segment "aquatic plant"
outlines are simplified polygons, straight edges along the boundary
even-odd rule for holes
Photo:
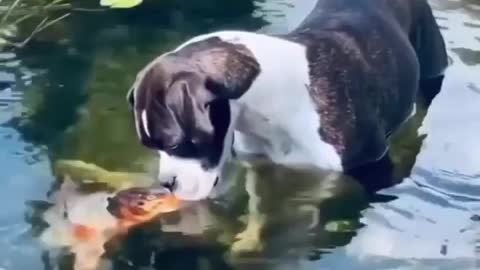
[[[70,15],[69,8],[72,6],[63,0],[50,0],[47,2],[37,2],[35,4],[20,0],[15,0],[13,1],[0,1],[0,49],[5,46],[24,47],[34,36],[47,28],[64,19]],[[18,25],[27,21],[35,18],[40,18],[40,20],[30,32],[30,34],[21,40],[16,40]],[[8,2],[3,6],[2,2]],[[55,16],[51,15],[55,12]]]
[[[111,8],[130,8],[138,5],[142,3],[142,0],[100,0],[100,5],[105,6],[107,6]]]

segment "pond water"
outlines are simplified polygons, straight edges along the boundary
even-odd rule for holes
[[[394,185],[378,192],[384,196],[369,196],[358,183],[350,179],[325,179],[313,172],[295,172],[266,165],[258,166],[255,179],[249,171],[236,170],[235,181],[226,199],[216,203],[206,202],[191,206],[138,227],[126,235],[105,233],[114,225],[103,208],[105,191],[90,194],[77,192],[67,185],[52,191],[63,200],[52,201],[50,192],[57,182],[51,165],[59,159],[77,159],[96,164],[110,170],[156,172],[157,156],[138,145],[125,99],[125,94],[138,70],[156,55],[175,46],[188,37],[218,29],[234,28],[271,33],[283,33],[295,27],[314,5],[315,0],[267,0],[255,2],[244,0],[232,1],[201,0],[197,1],[167,1],[163,4],[148,2],[134,10],[99,12],[73,11],[70,17],[46,30],[24,48],[0,53],[0,157],[1,162],[0,270],[63,269],[172,269],[325,269],[479,269],[480,263],[480,98],[480,2],[473,0],[431,0],[448,46],[451,63],[440,92],[428,108],[418,110],[417,116],[397,138],[392,156],[403,178]],[[71,219],[102,231],[99,237],[82,242],[71,238]],[[376,169],[369,179],[381,183],[383,175]],[[27,25],[18,28],[19,34],[28,35]],[[240,255],[234,252],[240,250],[250,252]],[[72,211],[68,219],[62,214]]]

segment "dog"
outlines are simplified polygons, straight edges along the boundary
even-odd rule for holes
[[[329,171],[343,173],[379,160],[388,152],[388,139],[414,112],[419,86],[422,82],[442,77],[448,64],[444,41],[429,4],[424,0],[319,0],[311,12],[296,29],[286,34],[270,35],[241,31],[220,31],[201,35],[191,38],[173,50],[162,54],[141,70],[126,97],[132,109],[139,140],[144,146],[160,151],[159,181],[183,200],[201,200],[210,197],[221,177],[224,165],[234,158],[265,157],[274,163],[294,167],[311,166]]]

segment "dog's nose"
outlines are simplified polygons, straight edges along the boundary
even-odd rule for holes
[[[116,199],[109,197],[107,199],[108,204],[107,205],[107,211],[112,215],[115,217],[120,218],[122,217],[120,210],[120,204]]]
[[[162,179],[160,179],[160,184],[161,182],[162,187],[166,188],[171,192],[173,192],[175,189],[177,185],[177,177],[175,176],[171,176],[167,177],[162,177]]]

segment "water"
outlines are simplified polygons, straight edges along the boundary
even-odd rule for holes
[[[116,225],[101,207],[106,193],[82,194],[64,185],[56,194],[69,205],[58,203],[45,212],[47,201],[57,202],[47,195],[56,182],[51,167],[57,159],[80,159],[113,170],[155,172],[156,156],[137,144],[124,96],[136,73],[147,61],[191,36],[223,28],[254,30],[269,33],[282,33],[294,28],[313,6],[314,1],[267,0],[257,2],[233,1],[227,5],[222,1],[206,0],[171,3],[145,5],[137,10],[101,13],[76,11],[70,18],[47,30],[22,50],[0,53],[0,155],[2,176],[0,226],[0,269],[85,269],[94,264],[100,269],[248,269],[254,267],[267,269],[480,269],[480,183],[480,145],[478,141],[480,105],[480,2],[472,0],[434,0],[432,4],[447,43],[451,62],[442,89],[427,111],[419,110],[418,116],[396,140],[394,160],[405,176],[402,182],[379,192],[385,196],[372,198],[354,181],[347,179],[319,181],[320,176],[313,172],[295,172],[266,165],[258,167],[256,179],[250,172],[240,171],[227,199],[220,204],[203,203],[141,226],[127,235],[116,234],[112,237],[105,233]],[[75,242],[71,237],[69,221],[94,226],[102,232],[99,237],[87,242]],[[243,256],[234,256],[229,250],[260,250]],[[63,217],[63,206],[70,210],[69,220]],[[18,29],[20,35],[28,35],[26,26]],[[245,229],[247,233],[236,242],[235,237]],[[369,179],[382,181],[380,172]],[[264,228],[257,238],[259,227]],[[51,226],[45,229],[45,221]]]

